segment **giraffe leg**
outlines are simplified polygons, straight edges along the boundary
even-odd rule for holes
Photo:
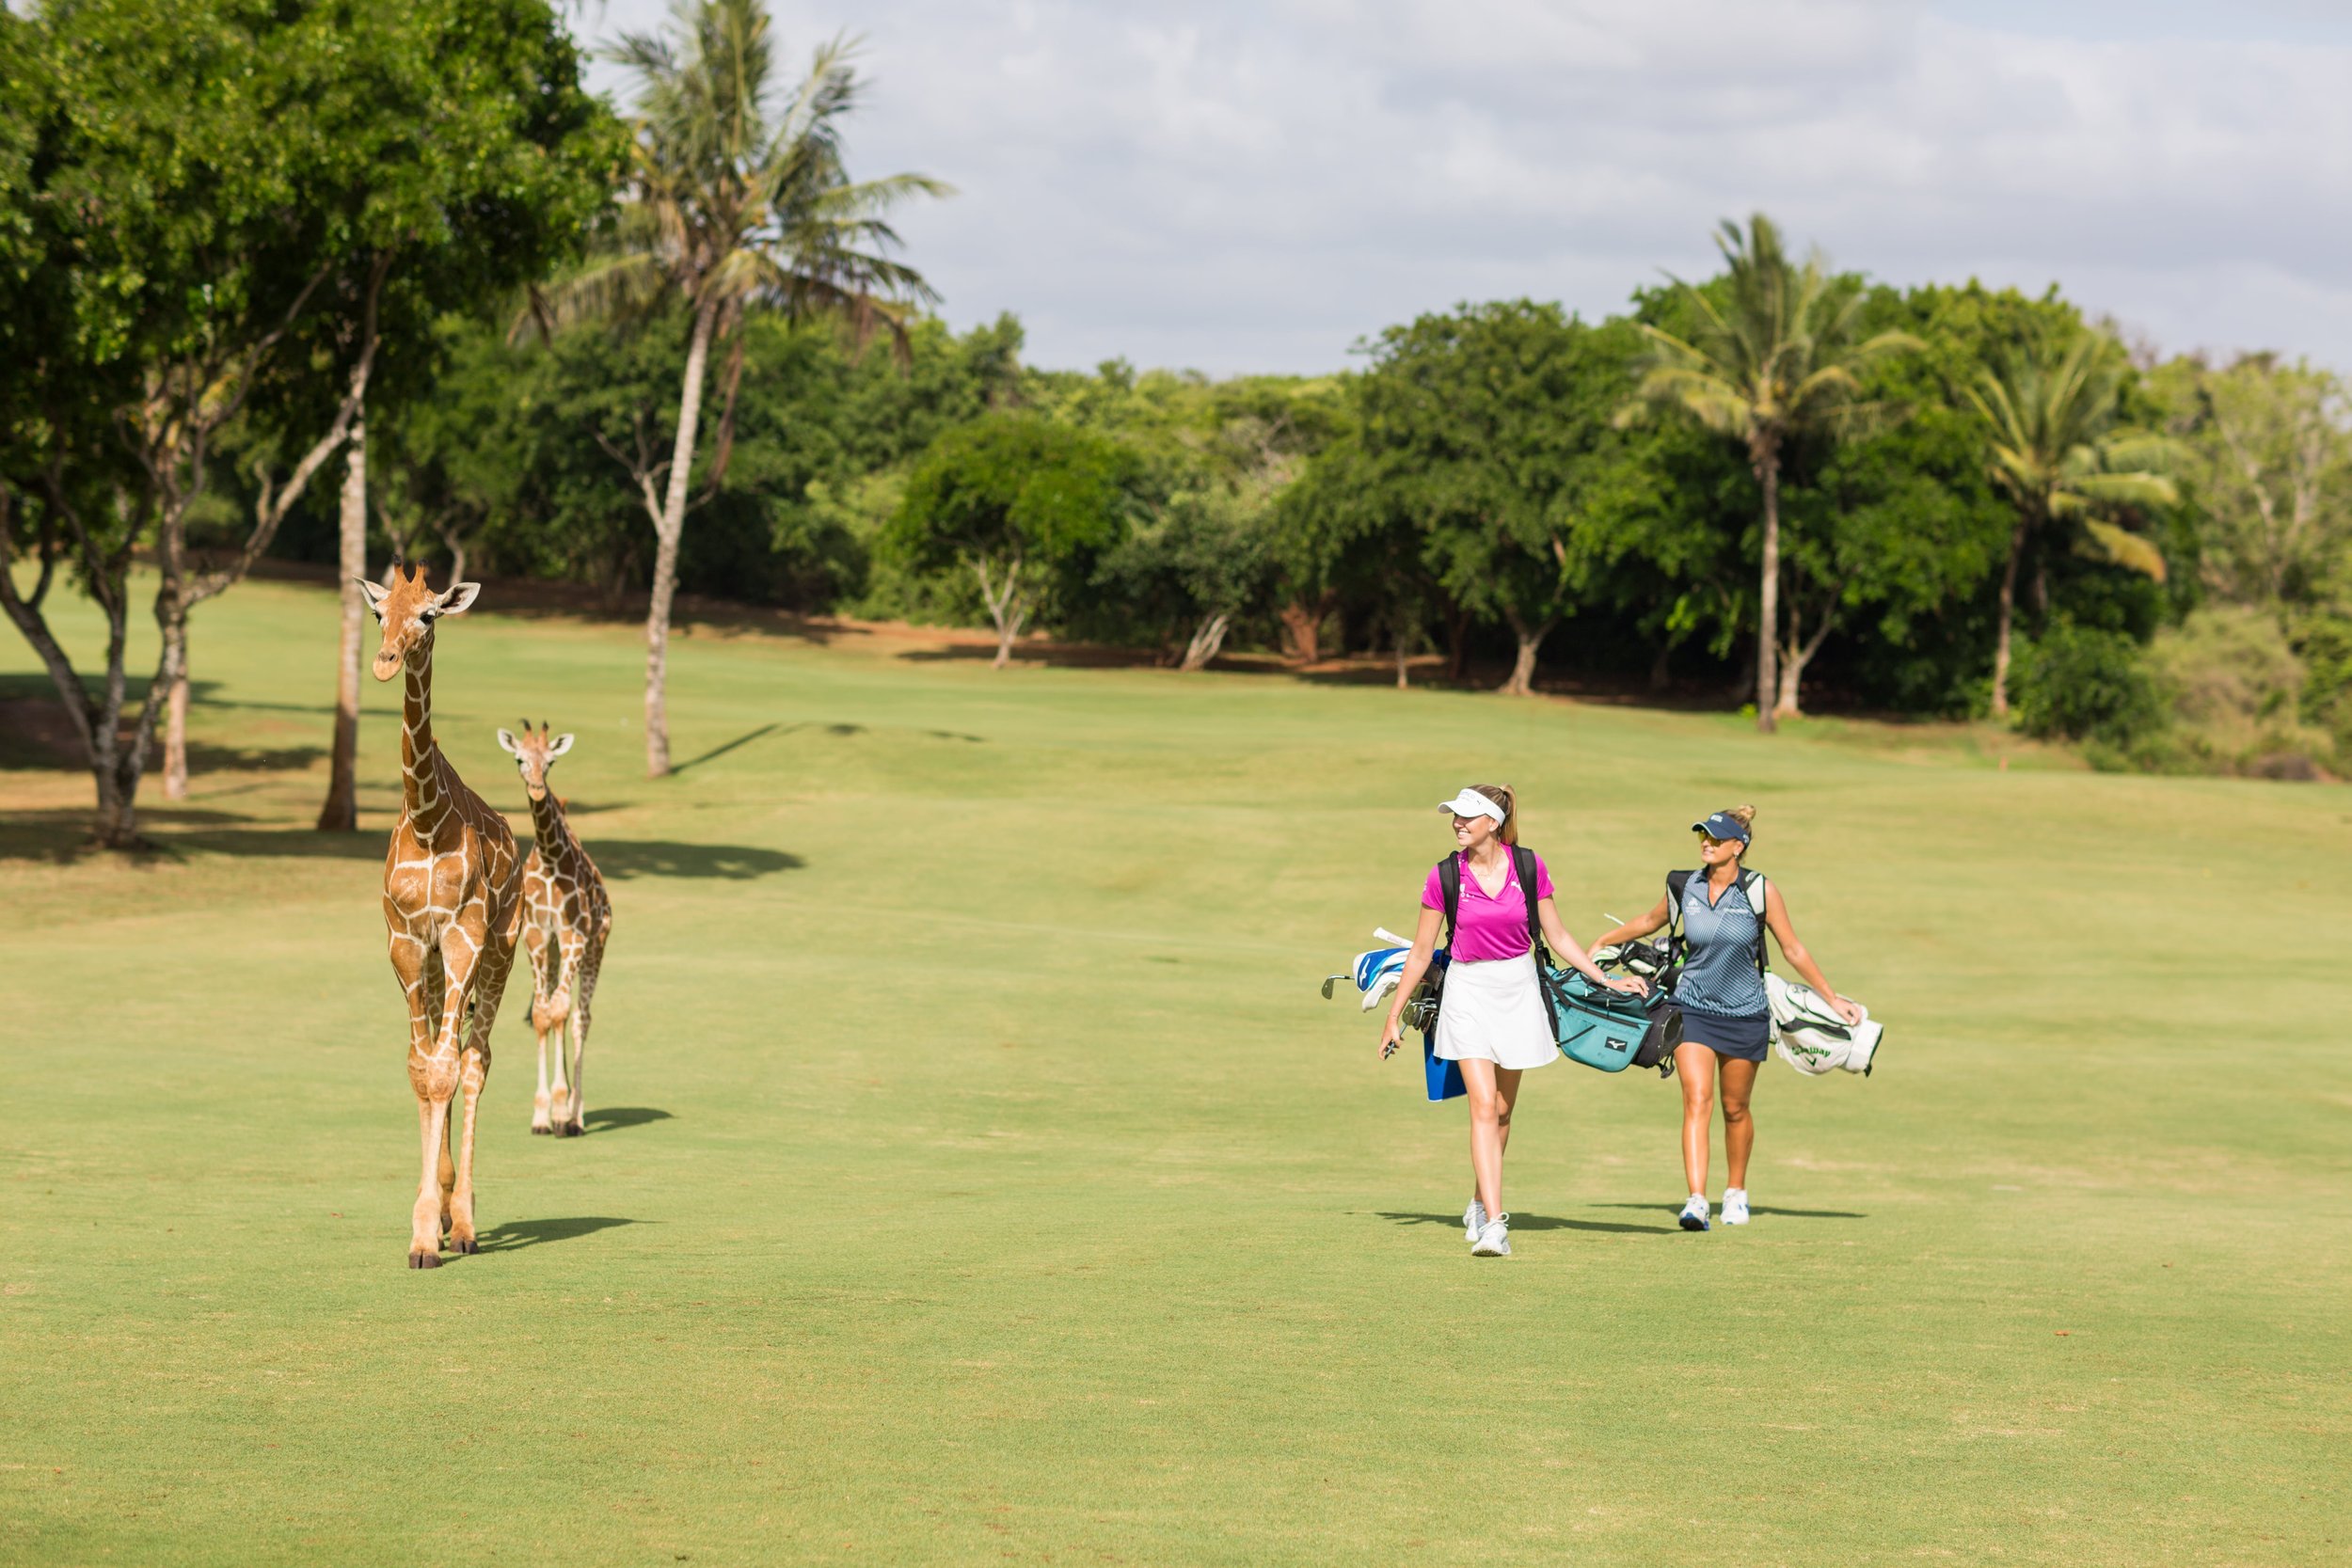
[[[548,1023],[544,1016],[543,1000],[548,993],[548,942],[540,923],[526,913],[523,935],[533,974],[532,1020],[538,1045],[538,1071],[531,1130],[533,1134],[549,1134],[552,1131],[549,1114],[550,1101],[548,1056]]]
[[[512,895],[493,906],[484,932],[484,942],[473,976],[472,993],[466,1013],[460,1076],[465,1099],[453,1211],[452,1243],[455,1250],[468,1255],[480,1251],[476,1223],[473,1169],[477,1104],[491,1064],[490,1037],[513,960],[516,939],[515,919],[517,911]]]
[[[446,1214],[452,1236],[471,1237],[469,1174],[450,1158],[451,1105],[460,1082],[460,1043],[481,958],[480,916],[469,922],[462,915],[443,929],[439,949],[445,976],[438,1026],[429,1054],[421,1061],[412,1053],[411,1081],[429,1108],[424,1114],[426,1137],[424,1179],[412,1221],[411,1267],[437,1266],[442,1220]]]
[[[556,960],[560,966],[556,990],[548,1007],[556,1057],[556,1077],[550,1109],[552,1124],[559,1136],[575,1136],[583,1132],[578,1078],[578,1059],[575,1052],[567,1063],[567,1037],[577,1030],[580,946],[576,937],[566,932],[560,943]]]
[[[454,1196],[451,1245],[454,1252],[469,1255],[480,1251],[474,1218],[472,1174],[478,1105],[490,1063],[486,1040],[478,1043],[469,1038],[460,1056],[460,1092],[463,1098],[462,1131],[459,1136],[458,1188]]]
[[[437,955],[429,950],[423,938],[403,926],[389,932],[390,957],[410,1017],[409,1077],[418,1103],[422,1157],[420,1195],[412,1215],[412,1235],[408,1257],[410,1268],[438,1266],[440,1192],[436,1156],[445,1137],[436,1118],[430,1072],[438,973]]]
[[[565,1042],[570,1008],[567,991],[560,988],[545,1006],[548,1033],[553,1047],[553,1071],[549,1100],[550,1131],[559,1137],[574,1134],[574,1092],[566,1059]]]
[[[577,1136],[585,1134],[584,1049],[590,1027],[592,1000],[601,956],[601,937],[591,937],[586,944],[573,980],[570,1014],[570,1029],[572,1051],[572,1131]]]

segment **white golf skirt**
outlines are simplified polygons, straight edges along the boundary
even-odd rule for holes
[[[1434,1054],[1447,1060],[1486,1059],[1505,1069],[1525,1069],[1546,1066],[1560,1055],[1538,984],[1533,952],[1511,958],[1486,961],[1453,960],[1447,972],[1434,1042]]]

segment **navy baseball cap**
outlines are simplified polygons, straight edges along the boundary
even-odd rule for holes
[[[1692,831],[1704,832],[1717,840],[1740,842],[1744,845],[1751,841],[1751,830],[1728,813],[1717,813],[1692,825]]]

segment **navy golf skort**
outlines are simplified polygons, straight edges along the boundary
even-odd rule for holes
[[[1721,1056],[1760,1063],[1766,1059],[1770,1041],[1770,1014],[1761,1014],[1746,1017],[1725,1017],[1695,1010],[1683,1006],[1682,1044],[1703,1044]]]

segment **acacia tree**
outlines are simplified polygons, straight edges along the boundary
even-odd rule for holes
[[[358,8],[337,19],[334,40],[344,46],[317,109],[333,126],[320,145],[333,163],[336,228],[354,260],[348,272],[383,280],[372,297],[345,289],[342,308],[325,314],[314,336],[317,359],[355,365],[344,391],[354,404],[338,517],[342,613],[329,787],[316,824],[324,832],[356,827],[356,761],[368,514],[367,441],[371,352],[381,342],[392,380],[376,377],[377,414],[422,401],[440,358],[437,321],[447,312],[480,308],[532,279],[574,248],[619,172],[619,125],[580,84],[578,53],[548,0],[412,0],[397,7]],[[290,427],[326,417],[314,393],[290,409]]]
[[[1482,619],[1503,621],[1514,635],[1517,656],[1501,691],[1529,695],[1542,643],[1574,606],[1576,580],[1561,538],[1564,521],[1611,435],[1610,418],[1628,393],[1626,366],[1633,341],[1623,327],[1592,327],[1553,306],[1518,301],[1468,307],[1385,331],[1363,386],[1366,447],[1386,459],[1381,467],[1396,489],[1396,505],[1415,520],[1436,581],[1449,602]]]
[[[2175,379],[2185,370],[2192,382],[2173,427],[2195,460],[2195,487],[2204,514],[2200,531],[2199,567],[2204,588],[2231,602],[2273,610],[2321,598],[2352,557],[2352,392],[2335,372],[2265,354],[2244,356],[2221,371],[2192,363],[2164,368]]]
[[[846,172],[840,131],[863,94],[848,40],[836,39],[816,50],[807,76],[777,105],[769,18],[761,0],[675,0],[672,35],[628,34],[614,56],[638,78],[638,105],[624,198],[602,255],[538,300],[541,327],[587,317],[634,321],[667,298],[683,297],[690,310],[687,351],[670,456],[612,449],[634,479],[658,542],[648,611],[645,710],[648,775],[670,772],[666,705],[666,655],[680,535],[689,501],[708,357],[715,343],[732,342],[723,373],[718,432],[704,481],[712,485],[729,463],[735,402],[743,365],[741,321],[753,309],[843,317],[860,342],[882,329],[902,341],[904,308],[937,297],[918,272],[888,256],[899,242],[885,214],[908,198],[949,194],[944,183],[914,173],[852,182]]]
[[[1990,432],[1992,478],[2016,507],[1999,592],[1991,709],[1995,718],[2008,715],[2014,605],[2022,561],[2051,533],[2063,531],[2069,543],[2088,556],[2162,580],[2166,574],[2165,559],[2153,544],[2125,528],[2115,515],[2120,508],[2171,504],[2177,488],[2158,468],[2172,459],[2173,447],[2165,437],[2122,427],[2122,398],[2129,363],[2122,344],[2106,333],[2077,325],[2070,330],[2033,335],[1979,370],[1967,394]]]
[[[347,397],[281,480],[262,468],[252,519],[211,560],[192,554],[187,530],[217,435],[246,410],[310,309],[347,260],[318,199],[321,72],[334,57],[305,32],[324,23],[215,0],[58,0],[27,24],[9,23],[19,53],[37,56],[40,158],[28,168],[23,209],[36,215],[40,256],[29,305],[41,344],[16,367],[18,417],[6,434],[13,513],[28,492],[42,575],[31,598],[6,592],[9,616],[40,654],[85,740],[98,788],[97,840],[113,847],[136,842],[135,798],[161,706],[167,713],[179,782],[189,610],[241,579],[345,433],[357,404]],[[56,562],[71,553],[108,618],[107,675],[94,705],[39,603]],[[125,683],[122,666],[130,553],[141,541],[152,541],[162,579],[153,604],[163,647],[129,745],[119,735]],[[370,358],[363,353],[350,373],[363,387]],[[380,273],[360,286],[373,298]]]
[[[1784,450],[1793,437],[1811,433],[1836,435],[1873,413],[1860,399],[1860,372],[1874,360],[1920,346],[1908,332],[1887,331],[1859,339],[1860,290],[1830,277],[1818,254],[1798,264],[1788,256],[1776,226],[1757,213],[1744,232],[1727,220],[1715,239],[1727,271],[1718,284],[1702,288],[1673,280],[1693,324],[1685,337],[1643,324],[1650,346],[1632,404],[1619,416],[1629,422],[1646,409],[1673,409],[1741,444],[1762,491],[1756,702],[1759,729],[1772,731],[1782,694],[1778,678],[1781,532],[1780,486]]]
[[[1120,541],[1135,518],[1142,464],[1126,447],[1107,437],[1025,414],[998,413],[945,433],[915,466],[886,544],[914,571],[936,571],[955,566],[972,572],[998,637],[993,668],[1006,668],[1013,642],[1029,618],[1083,589],[1098,561]]]

